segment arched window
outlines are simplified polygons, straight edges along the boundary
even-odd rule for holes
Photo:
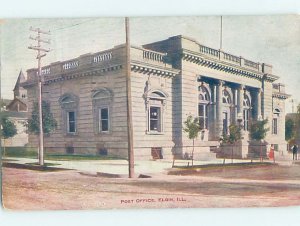
[[[78,112],[78,108],[79,98],[75,95],[71,93],[66,93],[59,98],[59,102],[61,106],[62,110],[62,124],[67,134],[76,134],[77,132],[77,124]]]
[[[232,99],[230,93],[229,94],[228,90],[224,89],[226,90],[223,90],[223,96],[222,100],[224,104],[231,104],[232,103]]]
[[[208,108],[210,101],[210,94],[209,90],[206,86],[202,85],[198,87],[198,115],[199,119],[200,129],[208,129]]]
[[[208,101],[209,103],[210,99],[210,94],[208,88],[202,85],[203,86],[200,86],[198,87],[199,101]]]
[[[112,93],[109,89],[105,88],[101,88],[93,90],[92,97],[94,100],[97,99],[108,99],[106,98],[111,99],[112,97]]]
[[[251,99],[249,94],[248,93],[244,93],[243,108],[243,113],[244,129],[245,131],[249,131],[249,125],[250,115],[251,103]]]
[[[272,134],[278,134],[278,122],[280,115],[281,111],[280,113],[280,109],[276,108],[273,110],[272,128]]]
[[[151,133],[159,133],[163,132],[163,123],[164,107],[166,103],[167,95],[166,93],[160,90],[149,90],[148,92],[144,94],[144,96],[146,100],[146,106],[148,118],[147,123],[147,131]]]
[[[245,108],[250,108],[251,106],[251,104],[250,99],[248,95],[244,94],[244,98],[243,105]]]
[[[223,112],[223,134],[228,134],[229,131],[228,130],[230,124],[231,118],[231,112],[232,96],[231,89],[227,87],[224,89],[222,94]]]
[[[111,127],[111,120],[112,108],[111,104],[113,96],[113,94],[111,90],[107,88],[99,88],[92,91],[93,110],[94,122],[94,127],[95,133],[107,133],[110,131]]]
[[[275,109],[274,109],[273,113],[278,116],[279,116],[280,112],[281,111],[277,108]]]
[[[61,105],[64,105],[62,106],[66,107],[71,104],[76,102],[76,99],[72,96],[74,95],[67,94],[63,96],[60,101]]]

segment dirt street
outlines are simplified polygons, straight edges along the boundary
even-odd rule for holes
[[[284,166],[275,166],[248,168],[244,169],[240,168],[214,170],[201,172],[195,175],[187,176],[162,175],[151,178],[130,179],[124,178],[107,178],[72,170],[52,172],[45,172],[3,167],[3,202],[6,209],[32,210],[79,209],[98,209],[121,208],[166,208],[189,207],[193,208],[202,207],[256,207],[300,205],[300,165]]]

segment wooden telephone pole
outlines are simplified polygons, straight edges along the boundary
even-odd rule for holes
[[[32,40],[38,41],[37,42],[37,46],[30,46],[27,48],[37,51],[37,55],[36,59],[38,60],[38,75],[37,73],[38,81],[38,102],[39,122],[39,165],[43,166],[44,164],[44,142],[43,138],[44,136],[43,132],[42,113],[42,86],[43,82],[41,66],[41,58],[47,55],[45,54],[51,50],[43,48],[42,49],[41,43],[45,43],[50,44],[50,40],[45,40],[41,38],[41,34],[51,35],[49,31],[43,31],[39,28],[34,28],[30,27],[30,31],[36,32],[38,36],[34,37],[28,37]]]
[[[126,71],[127,77],[126,81],[127,89],[127,116],[128,128],[127,126],[128,134],[128,153],[129,173],[129,178],[133,178],[134,176],[134,159],[133,144],[133,140],[132,119],[132,109],[131,88],[131,75],[130,54],[130,44],[129,23],[129,19],[127,16],[125,19],[126,43]]]

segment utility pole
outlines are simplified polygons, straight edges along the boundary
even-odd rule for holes
[[[46,56],[46,52],[47,52],[51,51],[42,47],[41,44],[44,43],[50,44],[50,40],[48,39],[46,40],[41,38],[41,34],[50,35],[50,31],[44,31],[39,28],[34,28],[30,27],[30,31],[36,32],[38,36],[34,37],[31,37],[30,35],[29,39],[37,41],[37,46],[32,46],[32,45],[27,48],[37,51],[37,55],[36,59],[38,60],[38,71],[37,75],[38,79],[38,102],[39,122],[39,165],[43,166],[44,164],[44,142],[43,138],[44,136],[43,132],[42,113],[42,88],[43,82],[41,64],[41,58]]]
[[[126,43],[126,71],[127,77],[126,81],[127,89],[127,116],[128,128],[127,126],[128,134],[128,154],[129,174],[129,178],[133,178],[134,176],[134,159],[133,144],[133,140],[132,119],[132,111],[131,90],[131,75],[130,54],[130,42],[129,23],[129,19],[127,16],[125,19]]]

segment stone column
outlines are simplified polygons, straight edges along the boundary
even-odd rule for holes
[[[256,108],[257,112],[257,120],[262,120],[261,104],[261,96],[262,90],[263,89],[259,88],[257,94],[257,110]]]
[[[212,98],[213,106],[213,120],[215,121],[217,118],[217,112],[216,108],[217,100],[217,85],[214,84],[212,87],[213,88],[212,90],[212,94],[213,100]]]
[[[218,137],[222,136],[223,124],[223,108],[222,110],[223,103],[223,99],[222,101],[223,95],[223,86],[224,82],[220,80],[219,81],[216,88],[216,122],[216,126],[215,135]]]
[[[240,125],[242,128],[241,133],[242,139],[237,143],[239,143],[238,148],[243,158],[247,157],[248,151],[248,142],[247,144],[248,137],[246,136],[247,132],[245,131],[244,130],[244,126],[243,109],[244,95],[245,91],[245,87],[244,85],[240,85],[240,87],[238,87],[237,96],[238,96],[237,107],[238,117],[241,121],[241,125]]]
[[[217,117],[217,111],[216,107],[217,101],[216,92],[217,86],[216,84],[212,84],[210,85],[211,89],[211,102],[209,106],[208,118],[209,122],[209,139],[210,139],[214,140],[216,137],[216,122],[215,124]]]
[[[238,97],[237,104],[237,112],[238,114],[242,114],[243,113],[243,109],[244,93],[244,87],[245,89],[244,85],[240,85],[239,89],[238,87],[237,99]]]
[[[233,120],[231,121],[236,122],[237,122],[238,117],[237,116],[238,110],[237,112],[238,98],[238,91],[235,87],[233,90],[233,111],[232,116],[233,114]]]

